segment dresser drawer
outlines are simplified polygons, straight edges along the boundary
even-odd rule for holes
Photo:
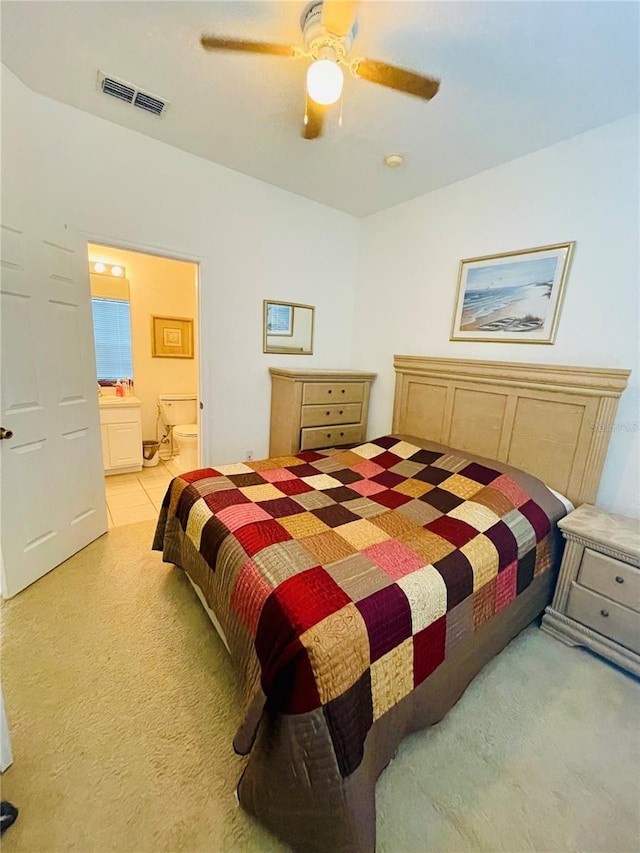
[[[303,389],[303,397],[302,401],[304,405],[313,404],[351,402],[362,402],[364,397],[364,383],[354,382],[337,383],[331,382],[320,382],[316,383],[305,383]]]
[[[301,450],[317,449],[356,443],[364,441],[364,429],[363,424],[357,424],[341,427],[309,428],[301,429]]]
[[[633,609],[640,611],[640,569],[621,562],[616,559],[591,550],[587,548],[584,553],[578,577],[578,583],[589,588]]]
[[[353,424],[361,422],[362,406],[359,402],[341,405],[329,405],[323,406],[315,405],[302,407],[302,412],[301,423],[302,427],[309,427],[325,425]]]
[[[607,637],[640,654],[640,619],[637,613],[600,595],[573,583],[570,592],[567,607],[567,616]]]

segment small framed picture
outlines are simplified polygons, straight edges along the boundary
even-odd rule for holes
[[[574,242],[568,242],[496,255],[465,259],[460,262],[456,300],[450,340],[471,341],[554,344]]]
[[[193,320],[189,318],[173,317],[152,315],[151,322],[152,357],[194,358],[193,334]]]

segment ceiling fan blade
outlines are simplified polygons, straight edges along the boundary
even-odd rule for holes
[[[306,118],[306,122],[303,126],[302,135],[304,139],[312,140],[321,136],[323,131],[324,117],[326,108],[314,102],[311,98],[307,98]]]
[[[322,7],[321,23],[331,33],[340,37],[346,36],[352,29],[355,19],[358,4],[357,0],[324,0]]]
[[[355,61],[353,67],[356,75],[368,81],[424,99],[429,100],[435,96],[439,89],[440,83],[438,79],[422,75],[412,71],[394,66],[383,62],[363,58]]]
[[[263,42],[259,42],[215,36],[203,34],[201,37],[201,45],[208,50],[216,50],[239,51],[271,55],[288,56],[292,57],[296,55],[294,48],[290,46]]]

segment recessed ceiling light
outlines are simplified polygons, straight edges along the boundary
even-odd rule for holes
[[[390,154],[384,158],[385,165],[391,168],[395,168],[401,166],[404,161],[403,155],[399,154]]]

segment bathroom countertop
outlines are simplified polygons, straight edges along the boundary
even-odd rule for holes
[[[142,401],[137,397],[133,395],[123,397],[119,397],[113,394],[99,396],[98,399],[100,408],[115,408],[138,407],[142,406]]]

